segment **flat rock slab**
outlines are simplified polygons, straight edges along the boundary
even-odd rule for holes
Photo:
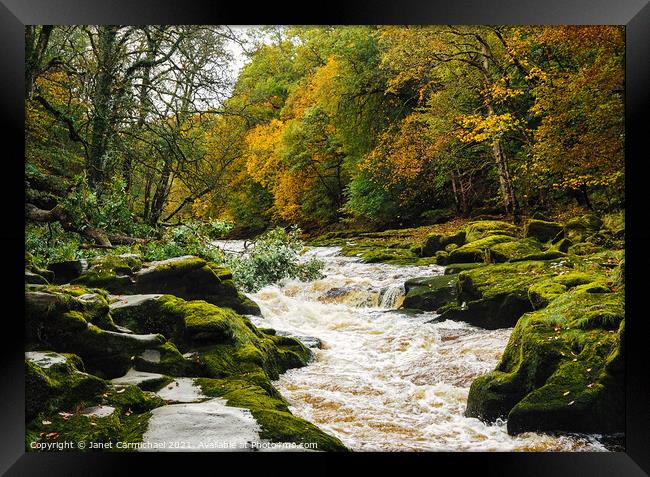
[[[148,362],[155,363],[160,363],[161,357],[160,351],[148,349],[143,352],[140,356],[142,359]]]
[[[67,361],[66,357],[60,354],[53,352],[47,352],[34,351],[30,352],[26,352],[25,355],[26,359],[30,360],[42,368],[48,368],[56,364],[63,364]]]
[[[251,451],[254,445],[261,445],[263,441],[259,437],[260,427],[248,410],[226,406],[226,400],[215,398],[199,403],[190,403],[169,405],[153,409],[148,428],[143,437],[141,451]]]
[[[181,403],[192,403],[206,400],[208,397],[203,394],[201,388],[197,386],[193,378],[177,378],[169,384],[158,391],[156,394],[166,401],[173,401]]]
[[[161,374],[139,371],[134,370],[136,369],[131,368],[124,376],[112,379],[111,382],[113,385],[120,386],[138,385],[147,382],[153,381],[157,381],[165,377]]]
[[[147,301],[152,300],[156,300],[163,296],[162,294],[137,294],[133,295],[113,295],[109,298],[116,299],[118,300],[110,304],[110,310],[133,306],[138,306]]]
[[[80,413],[89,417],[96,417],[103,418],[112,415],[115,410],[115,408],[111,406],[95,406],[82,409]]]

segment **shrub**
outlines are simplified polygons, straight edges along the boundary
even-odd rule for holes
[[[304,248],[304,243],[300,238],[300,230],[294,226],[288,230],[278,227],[260,236],[255,243],[250,254],[243,256],[232,255],[226,258],[227,265],[231,268],[235,282],[246,291],[253,292],[258,290],[267,285],[276,283],[285,278],[307,281],[320,278],[323,262],[314,258],[307,261],[300,261],[300,253]]]

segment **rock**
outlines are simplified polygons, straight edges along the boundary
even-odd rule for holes
[[[82,357],[85,364],[97,374],[107,377],[119,376],[127,371],[131,364],[131,360],[134,355],[140,354],[146,349],[155,349],[165,343],[165,339],[162,335],[152,334],[137,335],[111,331],[115,326],[108,311],[108,305],[101,295],[84,293],[80,295],[64,287],[51,287],[46,291],[26,291],[25,296],[25,318],[26,334],[28,346],[33,348],[46,347],[53,348],[61,352],[73,353]]]
[[[471,263],[490,262],[499,263],[510,261],[548,260],[562,257],[564,254],[556,250],[544,250],[540,242],[531,238],[519,239],[504,235],[490,235],[483,238],[473,241],[454,250],[449,254],[448,263]]]
[[[53,283],[58,284],[63,284],[68,283],[80,276],[82,272],[87,266],[87,262],[84,260],[70,260],[68,261],[56,262],[48,265],[48,270],[54,274],[54,278]]]
[[[500,363],[494,371],[478,378],[471,385],[465,415],[493,422],[496,418],[507,418],[508,433],[561,431],[565,432],[606,433],[623,432],[625,423],[624,374],[623,362],[624,348],[624,296],[619,293],[588,293],[588,285],[578,285],[573,289],[556,297],[544,309],[524,315],[517,323]]]
[[[83,371],[83,362],[77,356],[46,351],[25,353],[25,364],[26,368],[25,381],[25,402],[26,420],[30,421],[40,412],[51,412],[64,408],[73,409],[78,403],[97,401],[106,388],[106,383],[102,380]]]
[[[139,371],[132,368],[131,367],[125,375],[112,379],[111,383],[116,386],[123,387],[135,385],[144,389],[149,389],[157,387],[167,382],[165,376],[161,374]]]
[[[567,253],[573,244],[568,238],[562,238],[556,243],[556,247],[559,251],[563,253]]]
[[[202,403],[169,405],[154,410],[147,430],[143,436],[143,443],[147,446],[142,449],[148,451],[230,451],[253,451],[251,444],[260,444],[260,427],[249,411],[245,409],[226,406],[225,399],[215,398]],[[171,441],[187,443],[181,449],[170,449],[166,444]]]
[[[446,265],[444,272],[445,275],[456,274],[462,271],[467,270],[487,265],[483,263],[454,263],[452,264]]]
[[[526,223],[524,230],[524,236],[534,238],[542,242],[555,241],[562,238],[564,230],[561,224],[554,222],[534,219],[530,219]]]
[[[427,278],[417,278],[409,280],[405,283],[406,295],[402,306],[405,308],[416,309],[427,311],[436,311],[444,305],[456,301],[458,294],[458,276],[452,276],[444,275]]]
[[[113,294],[135,295],[168,294],[189,300],[204,300],[210,303],[231,308],[240,313],[260,315],[259,307],[251,300],[237,290],[232,279],[232,273],[227,269],[193,256],[185,256],[149,263],[143,265],[140,260],[129,255],[111,257],[105,257],[100,261],[90,263],[88,270],[73,282],[106,289]]]
[[[48,280],[41,275],[32,272],[28,270],[25,270],[25,283],[30,284],[49,284]]]
[[[271,334],[279,336],[285,336],[297,339],[308,348],[322,349],[323,345],[322,341],[316,337],[298,334],[293,334],[288,332],[277,330],[272,330],[272,333],[267,333],[268,329],[263,331],[267,334]]]
[[[54,273],[50,271],[39,267],[35,265],[34,258],[29,252],[25,252],[25,283],[30,284],[47,284],[52,283],[54,277]]]
[[[558,272],[552,272],[547,262],[539,261],[522,261],[511,263],[505,263],[482,267],[478,267],[460,272],[458,276],[458,294],[456,303],[448,305],[441,309],[441,320],[449,319],[457,321],[464,321],[488,329],[494,329],[514,326],[519,318],[525,313],[533,310],[533,304],[529,297],[529,287],[534,283]]]
[[[512,224],[506,222],[495,220],[483,220],[471,222],[465,227],[466,236],[465,238],[467,243],[471,242],[493,235],[507,236],[516,237],[518,233],[518,228]]]
[[[594,214],[586,214],[586,215],[569,220],[564,227],[565,236],[574,243],[584,242],[589,236],[594,234],[599,231],[603,223],[601,219]]]
[[[465,242],[465,231],[460,231],[453,235],[435,234],[429,235],[422,246],[420,254],[421,256],[426,257],[434,256],[436,252],[443,250],[448,246],[454,244],[461,247]]]
[[[166,401],[171,401],[181,403],[185,403],[205,401],[208,397],[203,394],[201,388],[196,384],[194,379],[183,377],[179,377],[164,386],[156,392],[158,396]]]

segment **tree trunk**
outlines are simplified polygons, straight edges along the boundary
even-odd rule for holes
[[[118,27],[114,26],[99,26],[98,31],[97,53],[98,65],[98,73],[93,98],[94,114],[91,121],[92,130],[90,150],[86,168],[90,186],[100,192],[105,181],[107,173],[105,166],[105,156],[108,149],[112,127],[111,121],[112,117],[112,91],[114,83],[116,52],[116,38]]]

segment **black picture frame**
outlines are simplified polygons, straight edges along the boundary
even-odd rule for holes
[[[312,4],[312,9],[269,2],[262,4],[216,0],[82,0],[0,0],[0,79],[0,130],[3,134],[0,184],[2,219],[0,241],[7,287],[0,307],[2,346],[1,422],[0,471],[9,475],[115,475],[132,470],[134,465],[151,473],[171,470],[174,463],[184,472],[224,473],[224,464],[236,464],[232,472],[273,474],[294,472],[333,474],[359,464],[390,472],[465,472],[470,464],[482,475],[518,476],[541,475],[643,476],[650,472],[650,375],[647,368],[648,328],[643,294],[650,282],[650,236],[646,176],[643,169],[648,155],[648,121],[650,82],[650,0],[463,0],[419,2],[415,0],[347,1],[332,0],[323,4]],[[21,275],[23,271],[24,219],[20,200],[24,195],[24,102],[24,26],[31,24],[424,24],[626,24],[626,242],[627,268],[626,313],[628,317],[626,336],[626,452],[596,453],[353,453],[345,455],[319,454],[170,454],[164,455],[29,453],[24,452],[24,383]]]

